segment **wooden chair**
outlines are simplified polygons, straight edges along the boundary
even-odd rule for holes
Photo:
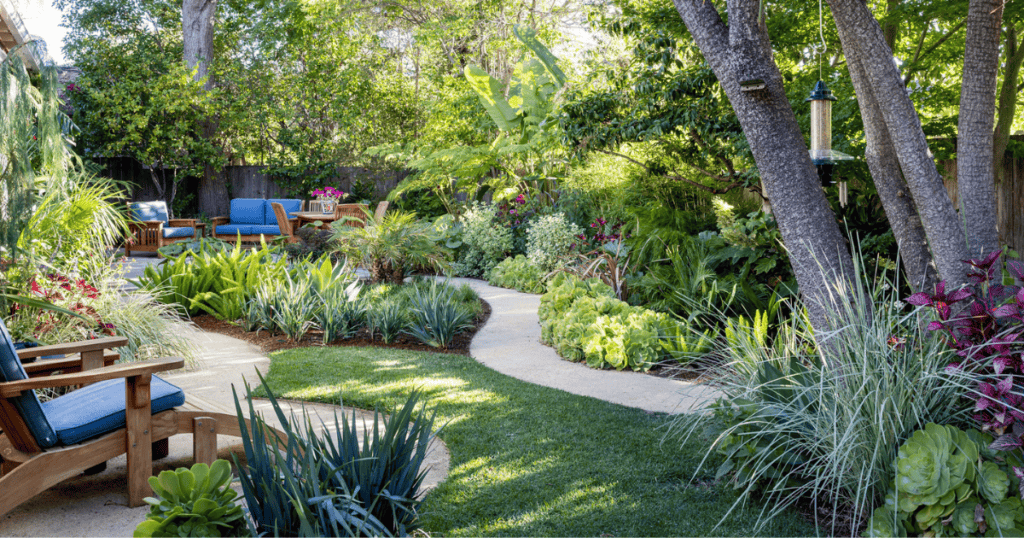
[[[181,368],[185,362],[179,358],[166,358],[103,367],[110,355],[106,350],[128,344],[126,338],[115,337],[15,351],[5,326],[0,322],[0,423],[4,431],[0,438],[1,471],[0,484],[0,516],[48,488],[122,454],[127,454],[128,478],[128,506],[133,507],[144,505],[143,498],[152,494],[148,484],[153,459],[168,455],[168,437],[182,433],[192,434],[195,461],[209,463],[215,459],[217,434],[240,436],[239,421],[234,413],[210,411],[209,405],[194,398],[186,398],[182,390],[156,376],[156,372]],[[80,385],[84,387],[44,403],[39,402],[34,389]],[[44,365],[50,360],[64,361],[61,374],[30,377],[26,372],[36,365]],[[49,359],[23,366],[21,359],[60,353],[77,355],[64,359]],[[274,431],[267,438],[282,439],[280,432]],[[45,374],[51,371],[41,366],[34,374]]]
[[[287,237],[287,243],[296,243],[300,239],[295,235],[295,230],[298,226],[298,219],[289,219],[287,214],[282,204],[273,201],[271,204],[282,236]]]
[[[131,202],[127,203],[128,213],[134,220],[128,223],[130,235],[125,242],[125,257],[130,256],[132,251],[140,251],[157,252],[160,247],[179,241],[187,241],[195,238],[197,229],[205,229],[205,224],[199,223],[194,219],[169,219],[166,202],[160,201],[152,202]]]
[[[353,220],[347,221],[344,225],[359,227],[365,226],[365,220],[368,213],[367,205],[363,204],[339,204],[335,206],[335,222],[345,217],[352,217],[359,220]]]

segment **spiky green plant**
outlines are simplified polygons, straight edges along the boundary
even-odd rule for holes
[[[245,422],[237,392],[235,400],[247,463],[243,467],[234,456],[256,535],[305,536],[376,536],[407,535],[419,528],[417,495],[426,472],[421,467],[433,434],[433,416],[428,417],[425,410],[416,411],[421,396],[414,392],[404,406],[386,419],[375,412],[371,429],[360,438],[357,432],[357,418],[354,411],[349,421],[334,417],[335,435],[330,435],[322,421],[318,430],[305,412],[301,420],[286,416],[271,391],[266,391],[285,437],[278,443],[268,441],[271,434],[262,415],[255,412],[250,387],[245,385],[251,428]],[[261,373],[257,372],[261,382],[266,385]]]
[[[426,344],[435,347],[446,349],[457,333],[472,327],[473,315],[460,308],[456,295],[456,290],[446,282],[435,280],[425,287],[421,286],[417,287],[411,297],[410,323],[406,332]]]
[[[366,324],[366,301],[359,298],[359,294],[361,286],[357,280],[346,287],[337,286],[326,289],[321,295],[323,306],[315,318],[316,323],[322,331],[322,340],[325,344],[336,340],[352,338],[357,330]]]
[[[392,343],[408,326],[409,322],[402,304],[394,298],[388,298],[380,302],[369,311],[368,322],[372,338],[374,334],[378,334],[384,343]]]

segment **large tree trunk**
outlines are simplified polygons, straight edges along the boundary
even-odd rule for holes
[[[193,80],[201,80],[205,77],[204,88],[208,90],[212,88],[212,77],[208,77],[209,71],[209,64],[213,55],[214,18],[217,4],[216,0],[184,0],[182,6],[182,15],[184,59],[188,67],[197,70]]]
[[[797,280],[807,304],[812,323],[820,331],[827,330],[838,311],[834,306],[833,285],[849,281],[852,274],[852,260],[809,156],[806,144],[784,90],[782,78],[774,61],[765,25],[758,22],[758,2],[749,0],[731,0],[727,2],[729,22],[727,26],[710,0],[674,0],[676,8],[721,84],[737,115],[751,149],[789,254]],[[741,81],[760,78],[765,82],[765,89],[746,92],[741,89]]]
[[[870,86],[887,128],[904,176],[918,210],[939,276],[954,288],[966,283],[966,269],[962,261],[968,257],[966,240],[956,212],[930,155],[919,118],[908,96],[879,24],[862,0],[828,0],[840,37],[846,58],[857,57],[866,77],[859,83]],[[855,79],[855,88],[859,96],[868,91],[867,87],[858,87]]]
[[[184,0],[182,6],[182,17],[184,52],[184,59],[189,68],[196,70],[195,80],[204,80],[204,88],[208,90],[213,87],[213,78],[209,71],[209,66],[213,56],[214,19],[217,5],[217,0]],[[200,181],[198,193],[198,208],[200,213],[210,217],[225,214],[229,196],[223,176],[213,166],[207,165]],[[214,139],[218,128],[215,121],[210,117],[202,126],[203,136],[208,139]]]
[[[1018,89],[1017,85],[1020,78],[1022,64],[1024,64],[1024,40],[1017,42],[1017,28],[1011,23],[1006,26],[1005,45],[1006,61],[1004,69],[1002,87],[999,93],[993,152],[993,165],[997,184],[1003,180],[1003,165],[1006,149],[1008,144],[1015,113]]]
[[[999,242],[996,221],[993,163],[993,132],[1000,38],[1004,0],[970,0],[967,21],[964,64],[959,113],[957,145],[957,175],[959,198],[970,253],[975,257],[999,249]]]
[[[858,58],[847,56],[850,76],[857,91],[857,98],[861,113],[866,137],[866,160],[887,217],[897,242],[903,267],[914,291],[930,290],[934,287],[936,275],[924,230],[915,205],[899,167],[899,163],[890,136],[871,86],[865,82],[866,76]]]

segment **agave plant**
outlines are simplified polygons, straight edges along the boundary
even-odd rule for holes
[[[425,475],[422,465],[433,434],[433,418],[423,408],[416,412],[421,396],[414,392],[403,407],[385,419],[375,412],[372,429],[359,438],[355,413],[348,421],[334,417],[334,436],[330,435],[322,422],[318,431],[307,414],[300,418],[285,415],[272,392],[266,390],[273,410],[279,420],[283,437],[269,443],[273,434],[261,415],[255,412],[250,387],[246,384],[246,398],[252,428],[244,421],[239,397],[235,398],[247,463],[243,467],[233,455],[239,469],[242,488],[253,522],[255,535],[296,536],[405,536],[419,528],[417,496]],[[266,386],[265,378],[257,371],[261,383]]]
[[[457,333],[472,327],[473,316],[460,307],[456,297],[456,290],[444,282],[434,280],[428,287],[418,286],[411,298],[412,307],[410,325],[406,332],[430,346],[446,349]]]
[[[405,310],[400,302],[394,298],[389,298],[382,301],[369,313],[368,320],[371,336],[372,337],[375,333],[380,335],[381,339],[384,343],[391,343],[405,330],[409,323],[405,314]]]
[[[314,320],[322,332],[322,341],[326,344],[335,340],[351,338],[359,328],[366,324],[367,313],[365,303],[359,296],[361,286],[358,281],[354,281],[345,288],[337,287],[328,288],[320,294],[324,304]]]

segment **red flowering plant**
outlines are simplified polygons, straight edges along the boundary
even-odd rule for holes
[[[1002,251],[996,251],[982,259],[974,259],[966,261],[972,268],[968,274],[969,286],[947,292],[944,281],[938,284],[935,293],[918,292],[905,299],[909,304],[933,308],[938,319],[928,325],[929,330],[941,332],[949,346],[957,350],[958,361],[949,364],[947,370],[968,374],[977,380],[977,388],[971,391],[975,401],[973,418],[981,425],[982,430],[990,432],[997,437],[991,448],[995,450],[1017,452],[1018,465],[1012,469],[1017,478],[1024,480],[1024,464],[1019,463],[1024,445],[1024,337],[1024,289],[1015,282],[1024,280],[1024,263],[1014,260],[1005,261],[1005,274],[1000,259]]]
[[[92,339],[102,336],[112,336],[116,334],[114,325],[103,321],[93,303],[100,298],[100,291],[83,279],[74,279],[58,274],[48,274],[44,276],[32,278],[28,284],[28,296],[61,308],[60,310],[38,308],[21,304],[13,305],[9,328],[14,338],[43,343],[55,343],[69,339],[79,338]]]
[[[581,242],[581,248],[584,250],[601,250],[603,246],[609,243],[616,242],[630,238],[630,233],[623,234],[622,230],[623,222],[611,222],[606,219],[600,217],[595,219],[583,233],[576,236]]]
[[[535,198],[520,193],[517,197],[493,204],[495,212],[495,222],[500,226],[508,228],[513,232],[513,252],[525,252],[526,229],[541,207]]]

